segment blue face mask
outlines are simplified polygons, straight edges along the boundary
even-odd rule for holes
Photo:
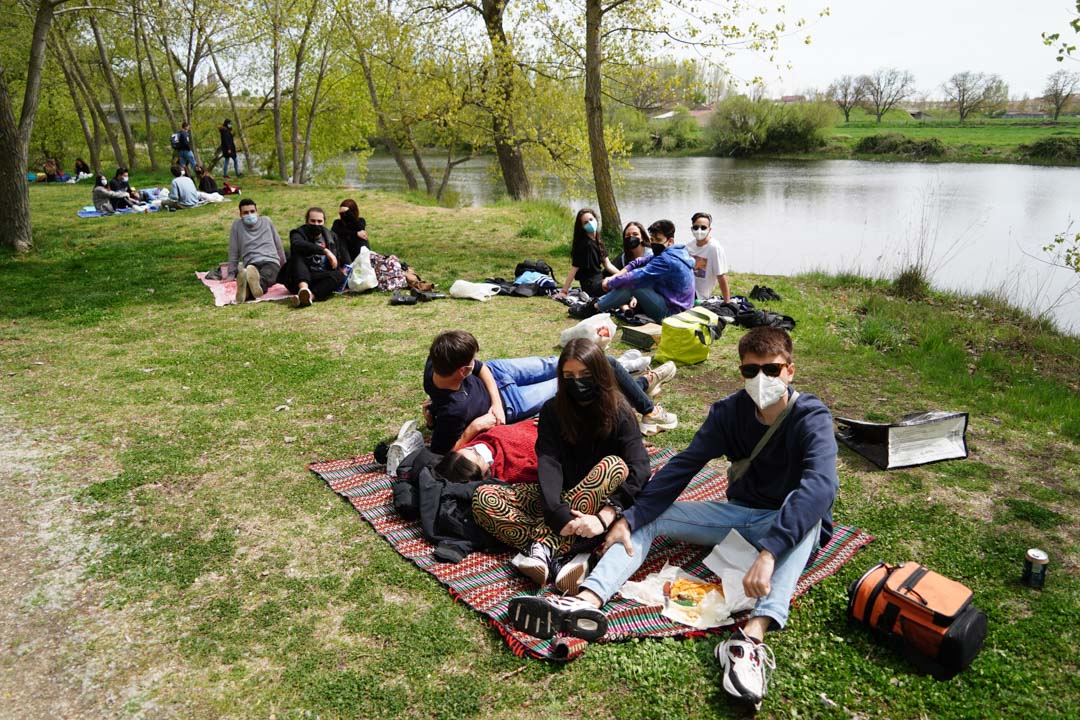
[[[594,234],[597,232],[598,226],[595,220],[591,220],[584,224],[583,227],[584,231],[589,234]]]
[[[242,222],[246,225],[250,227],[255,225],[258,221],[258,214],[249,214],[242,217]]]

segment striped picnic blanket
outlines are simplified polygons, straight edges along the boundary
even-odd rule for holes
[[[551,660],[573,660],[585,650],[587,642],[574,638],[560,637],[544,640],[514,630],[508,623],[507,607],[511,597],[536,593],[536,587],[509,564],[510,553],[472,553],[457,564],[443,563],[433,558],[434,547],[423,536],[418,522],[404,519],[393,508],[391,491],[392,479],[370,453],[346,459],[313,463],[308,467],[351,504],[396,551],[445,585],[452,597],[487,617],[515,654]],[[608,621],[608,632],[599,642],[623,641],[636,637],[689,637],[727,631],[730,627],[698,631],[661,616],[662,608],[645,606],[617,595],[604,608]],[[796,597],[836,571],[875,538],[858,528],[837,524],[831,542],[819,551],[804,571],[794,592]],[[690,574],[715,582],[719,581],[701,562],[711,549],[659,537],[655,541],[646,559],[633,580],[639,580],[668,564],[680,566]],[[678,499],[692,501],[723,499],[728,481],[720,472],[705,468],[692,481]],[[653,474],[677,453],[671,448],[648,447]]]

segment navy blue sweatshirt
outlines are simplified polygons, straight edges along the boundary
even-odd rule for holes
[[[746,474],[728,490],[728,501],[758,509],[780,510],[772,527],[761,540],[760,545],[777,557],[797,544],[818,521],[822,522],[820,542],[823,547],[832,536],[833,525],[831,511],[838,489],[836,462],[837,449],[831,413],[815,395],[801,394],[781,426],[754,460]],[[625,515],[632,531],[651,522],[664,512],[708,461],[725,455],[729,460],[747,458],[768,428],[757,417],[755,404],[744,389],[713,404],[706,420],[687,448],[669,461],[640,492]]]

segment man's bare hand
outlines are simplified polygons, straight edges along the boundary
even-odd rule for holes
[[[331,269],[338,269],[338,261],[336,257],[332,251],[327,248],[323,251],[329,261]]]
[[[774,556],[767,550],[762,550],[751,567],[743,578],[744,591],[747,597],[754,598],[764,597],[769,594],[771,587],[771,578],[774,570],[775,560]]]
[[[604,532],[604,528],[603,524],[597,515],[587,514],[571,509],[574,519],[568,522],[561,533],[563,535],[574,535],[586,538],[592,538],[600,535]]]

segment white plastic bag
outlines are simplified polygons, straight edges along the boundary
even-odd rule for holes
[[[388,450],[386,469],[389,475],[394,476],[399,465],[404,458],[424,445],[423,438],[417,427],[416,421],[408,421],[400,428],[396,439],[390,446]]]
[[[349,290],[356,292],[363,292],[377,287],[378,283],[377,277],[370,258],[370,249],[366,246],[362,246],[358,257],[353,261],[352,269],[347,282]]]
[[[610,343],[616,331],[616,326],[609,313],[600,313],[581,321],[574,326],[565,330],[561,333],[559,343],[560,347],[565,347],[572,339],[583,338],[592,340],[598,344],[601,349],[605,349]]]
[[[449,293],[453,298],[470,299],[481,301],[486,301],[500,293],[500,286],[488,283],[479,283],[471,282],[459,279],[454,282],[449,289]]]

